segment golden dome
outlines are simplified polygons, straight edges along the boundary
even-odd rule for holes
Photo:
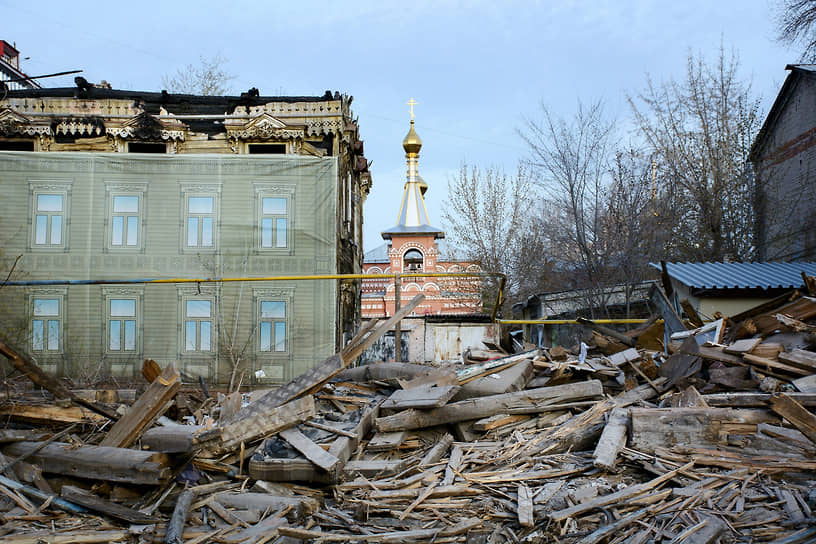
[[[403,147],[406,153],[411,154],[419,154],[420,150],[422,146],[422,142],[418,135],[414,129],[414,121],[412,118],[410,129],[403,141]]]

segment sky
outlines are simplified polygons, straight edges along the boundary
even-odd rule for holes
[[[429,186],[426,201],[431,224],[442,228],[448,181],[466,164],[483,168],[491,165],[512,173],[528,152],[518,132],[527,119],[540,119],[542,103],[557,116],[570,118],[579,102],[603,101],[606,113],[626,125],[632,118],[625,98],[644,89],[648,77],[657,82],[682,78],[689,52],[715,61],[721,45],[739,55],[742,76],[762,99],[763,119],[786,76],[785,64],[797,62],[799,52],[775,42],[774,18],[778,0],[659,0],[494,1],[416,0],[412,2],[311,0],[307,2],[186,0],[122,2],[0,0],[3,21],[0,38],[15,43],[24,58],[22,68],[29,76],[78,69],[89,82],[109,81],[117,89],[161,91],[163,78],[190,64],[218,55],[226,59],[235,94],[256,86],[262,95],[322,95],[326,89],[352,95],[374,182],[364,210],[364,250],[383,244],[380,232],[395,224],[406,172],[402,140],[409,128],[408,99],[415,99],[416,129],[423,142],[418,171]],[[47,86],[74,86],[72,76],[47,79]]]

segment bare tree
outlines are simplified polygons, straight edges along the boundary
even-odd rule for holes
[[[789,45],[799,44],[803,47],[802,60],[812,62],[816,61],[816,0],[780,0],[777,9],[776,19],[777,31],[777,41]]]
[[[576,280],[570,287],[586,288],[588,295],[587,306],[591,308],[606,307],[602,288],[610,283],[603,238],[604,217],[608,188],[608,172],[614,123],[607,119],[600,100],[586,107],[579,101],[574,118],[567,120],[554,116],[545,104],[541,104],[542,120],[527,119],[524,128],[518,132],[528,145],[530,153],[529,163],[538,177],[538,182],[551,204],[550,216],[545,218],[552,241],[565,269]]]
[[[448,181],[448,198],[444,207],[443,218],[446,228],[464,252],[467,259],[480,262],[483,271],[505,273],[508,277],[507,289],[511,293],[516,293],[519,285],[519,279],[513,270],[513,265],[518,259],[525,220],[530,206],[531,192],[530,178],[524,167],[520,164],[515,175],[508,175],[501,168],[489,167],[483,170],[462,163],[458,175]]]
[[[178,70],[174,76],[165,75],[161,78],[163,86],[169,91],[175,93],[211,96],[227,94],[232,90],[228,83],[236,77],[228,73],[225,68],[228,61],[219,54],[209,59],[201,56],[199,65],[190,64],[183,68]]]
[[[640,131],[660,164],[663,189],[674,218],[670,241],[676,257],[695,260],[747,259],[753,255],[753,209],[752,205],[753,181],[748,162],[750,147],[760,123],[758,115],[759,103],[751,94],[750,84],[738,79],[739,62],[735,54],[727,55],[722,47],[714,65],[707,64],[702,56],[689,55],[684,79],[678,82],[673,80],[658,85],[649,80],[647,87],[640,95],[628,99]]]

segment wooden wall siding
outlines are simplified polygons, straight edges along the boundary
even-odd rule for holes
[[[4,262],[21,254],[13,280],[77,279],[184,278],[325,274],[336,272],[336,245],[337,159],[294,156],[183,156],[64,153],[39,154],[0,151],[0,191],[4,197],[0,212],[0,237]],[[38,358],[48,369],[63,375],[137,375],[144,356],[163,363],[179,359],[183,371],[222,382],[228,380],[231,368],[223,333],[232,333],[234,317],[238,316],[237,346],[248,343],[241,368],[248,382],[257,370],[264,370],[268,381],[284,381],[301,373],[334,352],[337,317],[336,280],[292,282],[254,282],[202,285],[202,295],[211,291],[220,297],[221,317],[213,319],[223,329],[211,335],[220,348],[207,355],[184,354],[180,289],[196,289],[196,284],[153,284],[126,286],[71,286],[66,289],[62,354]],[[31,194],[29,188],[33,181],[45,188],[56,182],[70,185],[70,205],[66,219],[66,249],[41,249],[31,245]],[[138,183],[144,186],[144,246],[138,250],[112,250],[106,246],[105,230],[110,228],[106,188]],[[141,293],[142,351],[128,357],[105,353],[106,324],[105,291],[119,288]],[[208,191],[217,186],[220,201],[217,229],[217,252],[183,251],[182,184],[199,184]],[[289,249],[266,252],[257,248],[257,191],[258,186],[291,189],[289,225],[293,230]],[[285,354],[260,353],[257,348],[257,309],[252,295],[260,289],[291,293],[291,306],[287,304],[288,348]],[[28,314],[27,296],[39,288],[6,287],[0,291],[0,325],[11,340],[12,325]]]
[[[798,79],[781,111],[777,121],[770,129],[767,142],[756,163],[758,188],[757,209],[757,244],[760,260],[789,260],[798,259],[811,260],[816,258],[816,215],[812,212],[816,204],[816,193],[813,189],[816,178],[816,86],[816,78],[803,76]]]

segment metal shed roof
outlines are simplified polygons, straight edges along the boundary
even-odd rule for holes
[[[667,271],[670,277],[692,288],[701,289],[757,289],[794,288],[801,287],[804,283],[801,276],[802,272],[810,276],[816,276],[816,262],[755,262],[741,263],[719,262],[686,263],[667,263]],[[654,267],[660,269],[660,263],[649,263]]]

